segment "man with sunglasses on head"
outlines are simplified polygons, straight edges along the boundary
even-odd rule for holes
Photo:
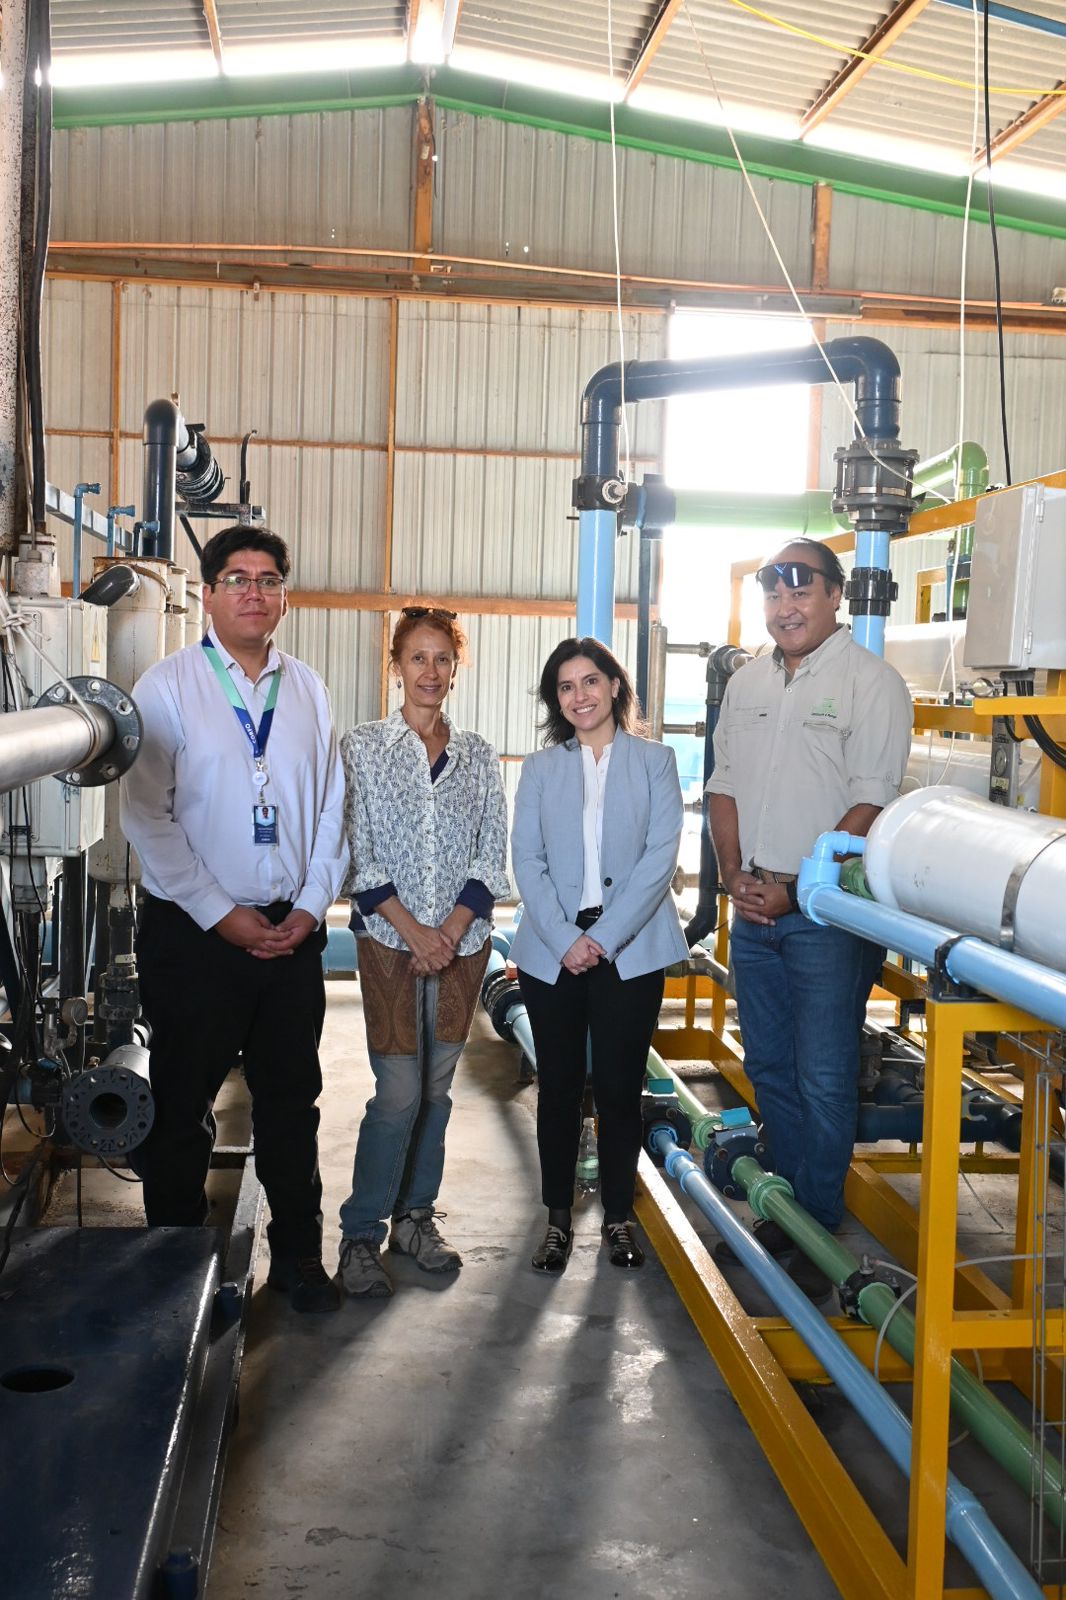
[[[211,623],[203,639],[148,668],[133,690],[145,727],[140,757],[121,785],[121,824],[140,861],[145,897],[137,943],[142,1006],[151,1028],[150,1073],[155,1105],[155,1125],[136,1157],[148,1225],[199,1226],[209,1218],[205,1186],[216,1131],[211,1105],[240,1057],[251,1096],[256,1168],[271,1210],[269,1285],[286,1292],[295,1311],[334,1311],[340,1298],[321,1261],[321,1189],[317,1144],[321,1082],[318,1048],[326,1006],[320,954],[326,943],[325,915],[341,888],[347,864],[342,774],[325,685],[307,665],[278,651],[272,639],[287,609],[288,548],[278,535],[264,528],[233,526],[216,533],[203,548],[204,609]]]
[[[898,795],[910,749],[913,710],[905,683],[891,666],[855,642],[838,618],[845,574],[834,552],[818,541],[798,538],[755,574],[763,590],[766,627],[776,647],[738,670],[726,689],[714,738],[715,769],[707,785],[721,881],[733,902],[732,959],[745,1066],[755,1091],[774,1168],[792,1184],[798,1201],[824,1226],[834,1231],[842,1220],[844,1183],[855,1141],[861,1025],[884,952],[851,934],[810,922],[799,912],[796,884],[800,864],[822,832],[837,829],[864,837],[881,808]],[[827,1299],[833,1285],[797,1250],[789,1267],[794,1280],[815,1300]],[[793,1242],[773,1221],[755,1224],[759,1240],[773,1255],[788,1256]]]

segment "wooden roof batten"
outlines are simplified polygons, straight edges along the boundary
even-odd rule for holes
[[[932,0],[899,0],[892,10],[873,30],[858,48],[859,52],[849,58],[803,114],[800,127],[800,137],[804,138],[824,121],[857,85],[881,56],[885,55],[900,36],[912,25]]]

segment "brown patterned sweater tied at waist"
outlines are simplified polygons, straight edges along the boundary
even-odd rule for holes
[[[417,1055],[417,980],[409,952],[390,949],[365,935],[358,940],[359,964],[369,1047],[381,1055]],[[489,939],[481,949],[468,956],[457,956],[437,975],[438,989],[435,1035],[440,1042],[461,1043],[468,1037],[491,947]]]

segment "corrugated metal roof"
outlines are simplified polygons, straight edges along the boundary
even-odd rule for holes
[[[740,125],[759,126],[786,136],[888,12],[887,4],[863,0],[839,0],[829,9],[813,0],[780,0],[762,13],[716,0],[690,0],[676,14],[638,89],[643,104],[673,115],[706,112],[719,122],[718,93]],[[973,21],[966,9],[933,1],[899,34],[886,54],[833,110],[826,128],[833,141],[896,138],[936,146],[957,162],[969,152],[972,126]],[[576,69],[592,89],[609,95],[608,19],[612,21],[616,94],[639,57],[660,9],[656,0],[590,0],[576,7],[561,0],[466,0],[456,31],[457,65],[464,50],[478,52],[481,67],[498,58],[500,79],[521,75],[525,64],[535,80]],[[407,8],[403,0],[217,0],[223,48],[379,40],[403,50]],[[112,50],[197,51],[213,66],[203,8],[192,0],[52,0],[56,56]],[[990,30],[991,125],[996,134],[1061,79],[1062,36],[1039,31],[1041,24],[1066,25],[1065,0],[1046,0],[1027,26],[994,18]],[[1010,159],[1043,169],[1060,168],[1066,158],[1066,127],[1061,120],[1048,126]],[[679,94],[692,98],[688,108],[670,101]]]
[[[660,8],[656,0],[614,0],[609,9],[604,0],[585,0],[579,7],[562,0],[524,0],[520,6],[509,5],[503,0],[491,5],[482,0],[467,0],[460,13],[456,44],[510,53],[606,74],[612,52],[608,46],[608,16],[610,11],[613,56],[616,75],[624,78],[632,67]]]
[[[50,0],[52,47],[55,54],[139,49],[157,51],[210,45],[202,0]]]
[[[876,130],[880,136],[919,139],[942,146],[965,161],[972,147],[974,120],[974,17],[970,12],[935,3],[928,6],[895,44],[889,58],[891,65],[871,71],[832,115],[834,129]],[[989,25],[990,123],[994,134],[1009,124],[1062,78],[1066,61],[1066,41],[992,18]],[[1041,13],[1066,24],[1066,4],[1061,0],[1045,0]],[[1066,130],[1059,123],[1048,130],[1045,138],[1066,155]],[[984,145],[984,111],[978,94],[977,147]],[[982,82],[980,43],[982,24],[978,5],[977,35],[978,39],[977,84]],[[1021,95],[997,92],[997,88],[1024,89]]]
[[[712,0],[686,0],[643,80],[648,88],[684,91],[715,103],[711,75],[725,105],[760,107],[798,119],[834,75],[841,61],[818,43],[776,27],[752,13]],[[836,0],[831,10],[799,0],[780,0],[765,9],[792,27],[830,35],[852,49],[860,46],[885,13],[883,4]]]
[[[405,0],[314,0],[313,4],[300,0],[217,0],[219,28],[224,44],[275,43],[292,40],[389,36],[404,31]]]
[[[442,252],[614,273],[611,152],[607,143],[443,110],[438,115],[436,241]],[[738,174],[708,165],[667,159],[636,149],[617,150],[620,248],[623,272],[728,282],[735,280],[738,260],[743,258],[750,281],[779,281],[779,268]],[[810,194],[803,186],[756,178],[754,183],[789,269],[805,279],[809,264]]]

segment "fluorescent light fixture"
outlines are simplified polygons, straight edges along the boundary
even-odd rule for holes
[[[619,79],[612,84],[606,72],[600,73],[589,72],[554,61],[518,57],[502,52],[462,46],[453,49],[449,64],[458,70],[513,82],[605,103],[611,100],[620,101],[624,86]]]
[[[856,128],[836,127],[829,121],[820,125],[808,135],[804,142],[813,148],[822,148],[844,154],[952,177],[966,177],[969,163],[968,152],[964,154],[953,148]]]
[[[628,102],[633,108],[719,127],[729,125],[737,133],[746,133],[787,140],[797,140],[799,131],[799,121],[797,117],[757,107],[726,103],[724,113],[713,94],[700,95],[692,92],[661,88],[642,81],[634,90]]]
[[[994,162],[992,171],[995,190],[1013,190],[1061,200],[1066,199],[1066,174],[1060,171],[1027,163],[1022,159],[1006,156]],[[975,183],[987,184],[987,168],[983,165],[975,174]]]
[[[347,38],[286,41],[267,45],[240,46],[224,43],[223,62],[226,76],[276,76],[344,70],[359,70],[401,64],[407,59],[404,40],[383,37],[362,39]]]
[[[89,87],[209,79],[219,76],[217,63],[209,50],[177,50],[165,52],[142,51],[66,53],[53,57],[50,69],[52,87]]]

